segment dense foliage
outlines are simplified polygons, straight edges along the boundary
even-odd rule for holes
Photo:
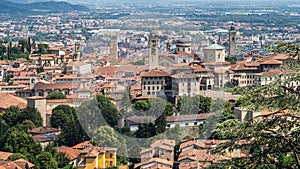
[[[299,130],[300,123],[299,112],[300,108],[299,103],[299,93],[296,87],[291,87],[290,83],[300,80],[298,72],[295,75],[287,79],[282,79],[278,76],[275,81],[267,85],[253,88],[244,94],[237,102],[238,106],[240,106],[250,110],[259,111],[264,110],[270,112],[268,113],[261,114],[257,117],[245,122],[238,122],[234,120],[231,120],[219,125],[215,131],[219,138],[232,140],[216,148],[214,151],[220,153],[227,149],[235,149],[248,150],[249,154],[247,158],[236,159],[232,161],[223,163],[218,165],[214,165],[215,168],[275,168],[299,168],[300,164],[299,158],[300,148],[298,143],[300,139]],[[244,139],[243,143],[240,142]]]
[[[60,92],[52,92],[47,95],[46,99],[50,100],[57,99],[66,99],[67,98],[65,94]]]

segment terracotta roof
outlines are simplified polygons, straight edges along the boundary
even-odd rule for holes
[[[19,159],[14,161],[13,162],[20,166],[26,164],[28,164],[28,167],[31,168],[35,166],[35,165],[26,160],[22,158]]]
[[[20,97],[18,97],[8,93],[0,93],[0,108],[5,109],[9,108],[11,106],[16,106],[20,108],[21,109],[25,109],[27,106],[27,101],[24,99]]]
[[[76,82],[72,83],[53,83],[47,84],[39,82],[36,85],[35,83],[34,89],[36,90],[40,90],[38,89],[42,90],[51,89],[51,90],[60,89],[71,89],[78,88],[79,83]]]
[[[266,59],[268,60],[264,60],[261,64],[262,65],[281,65],[282,63],[283,62],[273,59]]]
[[[14,88],[19,89],[17,88],[24,89],[28,87],[25,85],[20,84],[22,85],[18,85],[4,86],[0,86],[0,89],[5,89]]]
[[[157,163],[172,167],[173,165],[173,161],[169,161],[164,159],[156,158],[151,158],[151,159],[145,162],[139,163],[134,166],[134,168],[137,168],[142,166],[145,165],[152,163]]]
[[[32,134],[44,134],[56,132],[60,132],[61,130],[61,129],[44,126],[42,126],[40,127],[34,128],[29,130],[29,133]]]
[[[190,73],[186,73],[180,72],[180,73],[173,75],[172,74],[172,78],[179,79],[193,79],[200,78],[200,77],[194,74]]]
[[[176,142],[175,144],[175,140],[165,139],[159,139],[161,140],[156,140],[152,142],[151,147],[153,147],[158,145],[162,145],[175,146]]]
[[[193,70],[193,72],[202,72],[213,71],[209,68],[204,66],[196,65],[198,66],[192,65],[191,67]]]
[[[200,113],[202,114],[195,114],[187,115],[171,116],[167,116],[166,118],[167,122],[171,122],[186,121],[202,120],[206,120],[206,118],[211,114]]]
[[[198,150],[200,149],[191,149],[184,152],[182,152],[179,156],[178,161],[181,161],[185,159],[190,159],[194,161],[204,162],[208,162],[217,163],[219,161],[227,160],[231,160],[231,158],[217,154],[211,154],[209,150],[204,149]]]
[[[250,67],[246,66],[246,63],[236,63],[238,64],[231,65],[230,70],[234,71],[243,70],[256,70],[258,69],[254,67]],[[259,63],[258,67],[260,65]],[[251,66],[253,66],[252,64]]]
[[[102,66],[98,67],[97,71],[97,75],[101,75],[107,77],[111,77],[116,73],[117,67],[115,66],[107,66],[105,67]]]
[[[292,74],[296,72],[292,70],[289,70],[275,69],[271,70],[267,71],[269,72],[264,72],[256,74],[256,75],[260,76],[264,76],[279,75],[283,75]]]
[[[39,135],[34,135],[33,137],[35,141],[36,139],[36,141],[41,143],[50,142],[55,141],[53,140],[57,139],[58,136],[53,134],[47,134],[45,135],[41,134],[37,134]]]
[[[29,168],[33,168],[35,165],[31,163],[26,160],[21,158],[21,159],[16,160],[11,162],[12,161],[0,161],[0,169],[25,169],[27,165]]]
[[[130,86],[130,90],[141,90],[143,88],[140,86]]]
[[[186,141],[180,144],[180,148],[181,150],[187,147],[193,146],[194,145],[199,147],[206,148],[206,146],[204,142],[203,141],[195,140],[189,140],[191,141]]]
[[[279,54],[275,56],[274,55],[273,59],[280,60],[285,60],[291,58],[289,55],[290,54]]]
[[[8,152],[4,152],[0,151],[0,159],[5,161],[6,160],[7,160],[9,156],[13,154],[13,153]]]
[[[78,144],[70,148],[77,149],[83,149],[87,147],[92,147],[93,145],[89,142],[91,141],[85,141],[83,142]]]
[[[166,77],[171,75],[167,72],[162,70],[157,69],[153,69],[153,70],[148,71],[150,72],[145,72],[141,73],[141,77]]]
[[[57,151],[61,153],[64,153],[66,156],[67,157],[71,160],[74,160],[75,159],[80,155],[81,151],[79,150],[74,149],[69,147],[63,146],[61,147],[57,147]]]
[[[232,63],[228,62],[205,62],[201,64],[205,65],[229,65]]]
[[[22,168],[15,163],[14,162],[4,161],[0,161],[0,167],[6,169],[25,169],[23,168]]]

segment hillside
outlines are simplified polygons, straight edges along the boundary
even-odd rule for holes
[[[86,7],[81,5],[73,5],[69,3],[65,2],[47,1],[49,2],[38,2],[25,4],[17,3],[12,2],[4,0],[0,0],[0,13],[3,13],[13,15],[17,15],[36,14],[51,13],[62,12],[81,11],[86,11],[90,10]]]

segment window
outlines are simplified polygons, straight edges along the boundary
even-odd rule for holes
[[[190,124],[186,123],[185,122],[185,126],[188,126]]]
[[[194,126],[197,126],[197,122],[194,122]]]

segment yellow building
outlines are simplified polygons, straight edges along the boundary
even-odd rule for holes
[[[94,146],[92,145],[88,142],[87,142],[80,143],[80,146],[77,145],[72,148],[75,148],[76,146],[76,149],[81,149],[81,152],[79,157],[79,161],[77,165],[78,167],[78,169],[103,169],[116,166],[116,164],[117,158],[116,160],[117,152],[117,148],[105,147]]]

